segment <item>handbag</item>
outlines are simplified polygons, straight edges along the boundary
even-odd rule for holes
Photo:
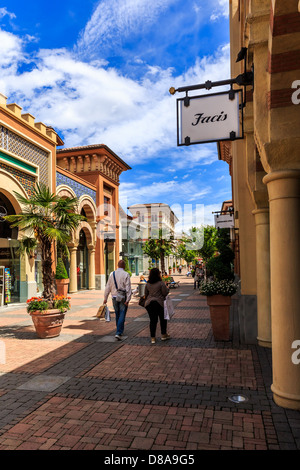
[[[115,272],[113,272],[113,274],[116,290],[117,288],[117,292],[116,301],[119,302],[125,303],[126,301],[126,291],[118,288],[118,287],[115,276]]]
[[[105,315],[106,305],[101,305],[98,310],[97,314],[96,315],[97,318],[101,318],[100,319],[105,317]]]
[[[146,297],[144,296],[140,298],[138,304],[143,307],[145,307]]]
[[[171,319],[174,314],[174,308],[170,297],[168,296],[167,296],[164,301],[164,319],[169,320]]]

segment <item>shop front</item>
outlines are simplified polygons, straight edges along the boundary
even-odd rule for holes
[[[115,235],[114,233],[110,233],[108,232],[104,237],[104,258],[105,280],[106,283],[108,279],[110,274],[110,273],[114,271],[115,269]]]
[[[88,264],[89,260],[88,253],[87,239],[84,230],[80,230],[79,237],[79,243],[77,249],[77,284],[78,290],[89,289],[89,269]]]
[[[18,251],[19,247],[19,242],[17,239],[19,230],[11,228],[10,224],[2,218],[6,215],[15,214],[14,208],[8,198],[4,194],[0,192],[0,306],[7,305],[11,303],[15,303],[20,302],[20,255]]]

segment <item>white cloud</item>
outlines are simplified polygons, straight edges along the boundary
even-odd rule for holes
[[[229,14],[229,1],[227,0],[217,0],[217,1],[213,3],[217,3],[217,4],[214,8],[210,18],[211,21],[215,21],[223,17],[228,18]]]
[[[6,16],[7,16],[11,19],[17,18],[15,14],[8,11],[6,7],[2,7],[1,9],[0,7],[0,18],[2,18]]]
[[[30,55],[26,53],[26,43],[34,38],[19,36],[0,30],[1,53],[0,58],[0,91],[23,107],[23,112],[30,112],[36,119],[54,127],[61,133],[66,146],[105,143],[131,165],[138,165],[168,150],[168,162],[171,170],[191,169],[200,164],[209,164],[215,160],[215,149],[208,144],[192,148],[181,148],[179,152],[176,146],[176,97],[170,95],[168,91],[171,85],[177,87],[206,81],[223,79],[226,74],[230,75],[229,64],[229,45],[220,48],[214,55],[196,59],[194,64],[183,75],[175,76],[171,68],[164,69],[157,66],[146,67],[144,62],[142,66],[146,71],[139,81],[124,76],[114,68],[108,68],[107,62],[98,57],[94,60],[84,62],[75,52],[64,49],[41,49]],[[93,47],[93,42],[99,35],[108,38],[111,30],[116,36],[126,34],[138,27],[142,28],[155,22],[157,15],[179,0],[103,0],[97,7],[80,40],[86,50]],[[117,31],[111,29],[114,23]]]
[[[177,87],[199,83],[207,80],[216,81],[230,76],[229,45],[220,48],[213,55],[195,59],[195,63],[182,74],[175,76],[174,69],[148,65],[135,56],[135,67],[142,67],[144,74],[138,81],[125,76],[116,69],[108,67],[108,63],[98,51],[112,40],[115,44],[138,29],[148,28],[157,21],[158,15],[179,0],[103,0],[98,6],[74,50],[60,49],[42,49],[30,54],[26,52],[26,44],[35,40],[32,36],[21,37],[0,29],[0,92],[8,96],[8,102],[16,101],[23,108],[23,112],[28,112],[36,116],[36,120],[52,126],[60,132],[67,146],[105,143],[132,166],[136,167],[153,158],[161,159],[161,167],[170,178],[166,183],[153,173],[153,179],[148,178],[149,184],[140,187],[141,181],[134,183],[121,183],[120,190],[121,198],[130,198],[131,202],[142,201],[153,202],[153,198],[167,200],[170,194],[182,204],[198,204],[213,191],[208,185],[193,182],[191,170],[197,166],[211,163],[216,160],[216,152],[212,145],[181,147],[180,152],[176,146],[176,97],[170,95],[168,91],[171,85]],[[173,179],[173,173],[184,170],[181,183]],[[0,17],[6,15],[12,18],[7,10],[0,8]],[[90,53],[93,48],[97,54],[91,61]],[[83,50],[87,53],[84,60],[80,54]]]
[[[202,185],[201,190],[199,187],[197,181],[193,180],[184,181],[184,182],[175,180],[163,181],[158,179],[153,181],[148,184],[141,185],[139,181],[127,183],[121,183],[120,188],[120,202],[123,207],[127,207],[137,201],[143,201],[143,203],[163,202],[163,201],[167,200],[169,195],[172,194],[173,201],[177,203],[182,207],[186,204],[190,205],[203,203],[203,198],[212,192],[212,187]]]
[[[0,62],[0,66],[5,75],[6,70],[4,69],[9,68],[11,72],[16,70],[17,63],[22,59],[23,41],[17,36],[11,33],[4,31],[0,29],[0,41],[1,47]]]
[[[29,59],[24,52],[24,42],[13,34],[0,31],[0,39],[3,45],[0,62],[2,66],[0,83],[1,91],[25,108],[39,120],[61,131],[67,146],[100,143],[105,143],[132,165],[141,163],[150,157],[169,148],[176,148],[176,101],[168,92],[171,85],[181,86],[187,83],[191,84],[199,82],[199,78],[215,80],[224,76],[224,70],[228,65],[228,47],[220,49],[215,56],[207,57],[197,61],[183,76],[173,78],[171,69],[151,68],[139,82],[121,75],[116,69],[104,67],[101,61],[90,63],[83,62],[73,53],[65,49],[41,50],[31,58],[31,70],[17,73],[18,66],[21,62],[28,63]],[[175,152],[170,155],[176,168],[182,168],[187,163],[209,163],[215,158],[211,148],[203,146],[192,152],[186,149],[180,155]]]
[[[103,55],[104,49],[122,45],[123,40],[133,33],[136,33],[137,30],[144,31],[156,22],[159,14],[166,9],[172,4],[177,2],[178,0],[147,0],[101,0],[96,8],[92,16],[81,35],[77,45],[77,50],[80,55],[86,57],[91,57],[101,51]]]

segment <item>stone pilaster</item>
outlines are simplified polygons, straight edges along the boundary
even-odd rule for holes
[[[300,409],[300,364],[295,363],[292,359],[294,351],[293,344],[300,339],[300,289],[299,285],[300,271],[300,170],[278,170],[265,176],[264,181],[268,188],[270,213],[270,246],[272,333],[273,379],[272,389],[275,402],[280,406],[293,409]]]
[[[257,209],[252,212],[255,216],[256,232],[256,251],[257,289],[257,327],[258,335],[257,339],[260,346],[267,347],[271,347],[271,310],[270,287],[270,238],[269,215],[269,211],[268,207],[263,209]]]

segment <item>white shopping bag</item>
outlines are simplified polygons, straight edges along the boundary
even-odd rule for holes
[[[110,312],[109,308],[106,306],[105,313],[105,321],[109,322],[111,321]]]
[[[164,302],[164,317],[166,320],[170,320],[174,314],[174,310],[171,298],[168,296],[167,296]]]

